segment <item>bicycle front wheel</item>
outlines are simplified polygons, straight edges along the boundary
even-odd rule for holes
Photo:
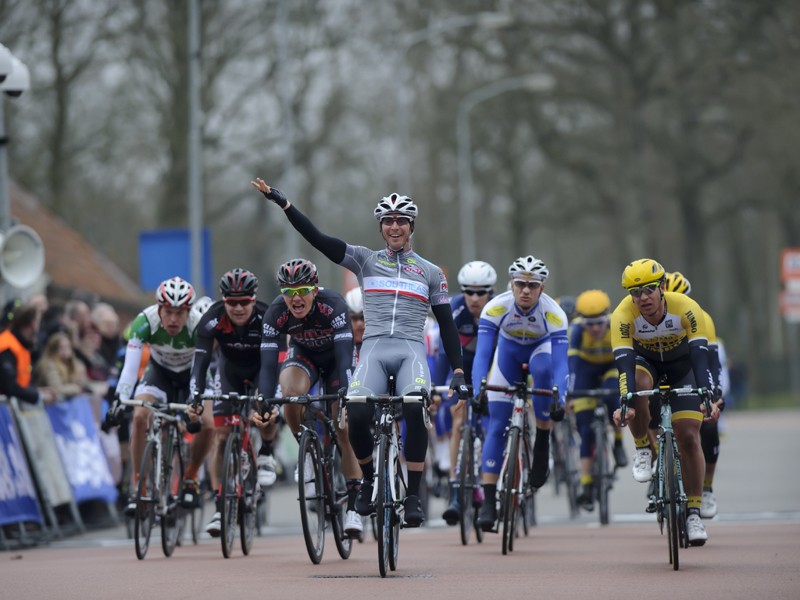
[[[468,545],[474,524],[473,507],[473,499],[474,485],[473,481],[474,463],[473,429],[468,425],[463,428],[460,444],[458,470],[458,493],[460,533],[462,545]]]
[[[138,559],[143,560],[148,550],[159,498],[159,486],[156,479],[157,467],[156,463],[157,459],[155,442],[149,441],[145,448],[140,469],[136,497],[136,510],[134,520],[134,528],[135,550]]]
[[[325,479],[326,485],[326,499],[329,505],[332,532],[337,550],[342,559],[348,559],[351,553],[353,540],[344,533],[344,516],[347,510],[348,493],[346,481],[341,469],[341,454],[338,445],[332,445],[332,455],[329,465],[328,475]]]
[[[184,514],[179,502],[179,496],[183,478],[183,465],[180,455],[180,444],[173,444],[171,439],[165,444],[164,461],[162,471],[161,500],[160,504],[163,508],[163,513],[161,519],[161,544],[165,556],[171,556],[178,541],[183,528],[183,520]]]
[[[378,452],[377,494],[376,499],[376,520],[378,539],[378,558],[379,570],[381,577],[386,577],[389,567],[389,558],[393,544],[392,533],[392,514],[394,510],[391,492],[390,476],[389,441],[387,435],[381,435]]]
[[[613,474],[610,468],[609,451],[607,433],[607,424],[603,421],[599,421],[595,423],[595,448],[594,469],[597,474],[595,478],[600,521],[601,525],[609,525],[609,492],[611,488]]]
[[[255,453],[251,443],[248,443],[246,448],[241,453],[242,491],[238,508],[239,512],[240,539],[243,555],[249,555],[255,534],[256,524],[258,495],[257,472]]]
[[[519,446],[519,429],[513,427],[509,432],[508,437],[506,463],[503,479],[502,510],[502,553],[505,555],[513,550],[513,545],[516,526],[517,504],[516,488],[517,486]]]
[[[677,475],[672,432],[666,431],[663,440],[665,489],[667,515],[666,516],[670,563],[677,572],[679,568],[679,538],[678,507],[679,497]]]
[[[325,521],[325,512],[321,458],[317,438],[307,430],[302,433],[299,444],[298,465],[298,480],[299,502],[303,532],[308,555],[313,564],[320,564],[324,549]]]
[[[241,457],[238,435],[232,432],[227,439],[224,453],[221,477],[221,500],[220,504],[221,528],[221,545],[224,558],[231,558],[236,533],[238,516],[239,498],[241,486],[240,478],[241,468]]]

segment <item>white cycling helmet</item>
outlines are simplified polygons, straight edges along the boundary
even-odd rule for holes
[[[203,316],[214,302],[212,298],[208,296],[203,296],[197,300],[193,308],[199,316]]]
[[[549,271],[545,264],[540,260],[531,255],[516,258],[507,271],[510,279],[521,278],[532,278],[544,283],[547,279],[549,275]]]
[[[483,287],[490,288],[494,286],[497,280],[497,274],[494,268],[488,263],[481,261],[471,261],[462,266],[457,277],[458,282],[461,287]]]
[[[362,292],[360,287],[355,287],[347,292],[345,296],[346,303],[350,312],[354,314],[358,314],[363,313],[363,299]]]
[[[185,308],[189,309],[193,306],[196,296],[195,290],[190,283],[179,277],[174,277],[162,282],[156,291],[155,295],[158,305],[165,307]]]
[[[389,214],[399,214],[408,217],[413,221],[418,215],[418,209],[410,197],[400,195],[396,193],[392,194],[380,200],[374,211],[374,215],[378,221]]]

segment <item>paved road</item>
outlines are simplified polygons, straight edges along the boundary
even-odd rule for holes
[[[565,500],[546,487],[538,495],[539,525],[529,538],[519,540],[513,555],[502,557],[497,535],[488,535],[485,544],[461,547],[456,530],[445,527],[437,518],[444,503],[434,502],[430,527],[402,532],[399,570],[383,581],[378,580],[376,544],[371,540],[356,546],[349,561],[340,560],[330,539],[321,565],[312,566],[297,535],[297,510],[294,489],[286,488],[273,493],[267,536],[257,539],[250,558],[237,552],[231,560],[222,559],[218,541],[204,538],[199,545],[179,547],[172,558],[164,559],[156,539],[145,561],[137,561],[122,528],[110,529],[32,549],[0,553],[0,598],[132,598],[147,594],[178,599],[214,594],[241,595],[279,593],[282,598],[311,597],[323,591],[336,597],[373,598],[377,589],[409,595],[421,592],[439,598],[487,598],[502,593],[545,594],[551,598],[620,598],[638,590],[649,598],[704,597],[754,598],[800,598],[800,480],[797,459],[800,454],[800,410],[760,414],[734,413],[728,416],[716,487],[722,515],[707,524],[711,540],[705,547],[681,552],[681,572],[674,573],[668,563],[666,538],[660,536],[652,516],[643,514],[644,487],[622,472],[612,498],[613,522],[609,527],[599,527],[593,514],[569,520]]]

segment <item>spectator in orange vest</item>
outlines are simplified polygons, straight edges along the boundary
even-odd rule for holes
[[[24,306],[15,311],[11,326],[0,334],[0,394],[17,397],[21,401],[32,403],[43,401],[49,403],[56,400],[56,394],[53,389],[46,387],[37,388],[31,384],[31,375],[32,371],[31,352],[38,333],[40,315],[38,309],[32,306]]]

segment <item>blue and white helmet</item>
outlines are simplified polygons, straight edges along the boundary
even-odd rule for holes
[[[399,214],[408,217],[413,221],[418,215],[418,208],[411,198],[406,196],[400,195],[396,193],[392,194],[380,200],[374,211],[375,218],[379,221],[384,217],[390,214]]]
[[[540,260],[531,255],[516,258],[507,271],[510,279],[521,278],[528,278],[535,279],[543,283],[546,281],[549,275],[549,271],[545,264]]]

